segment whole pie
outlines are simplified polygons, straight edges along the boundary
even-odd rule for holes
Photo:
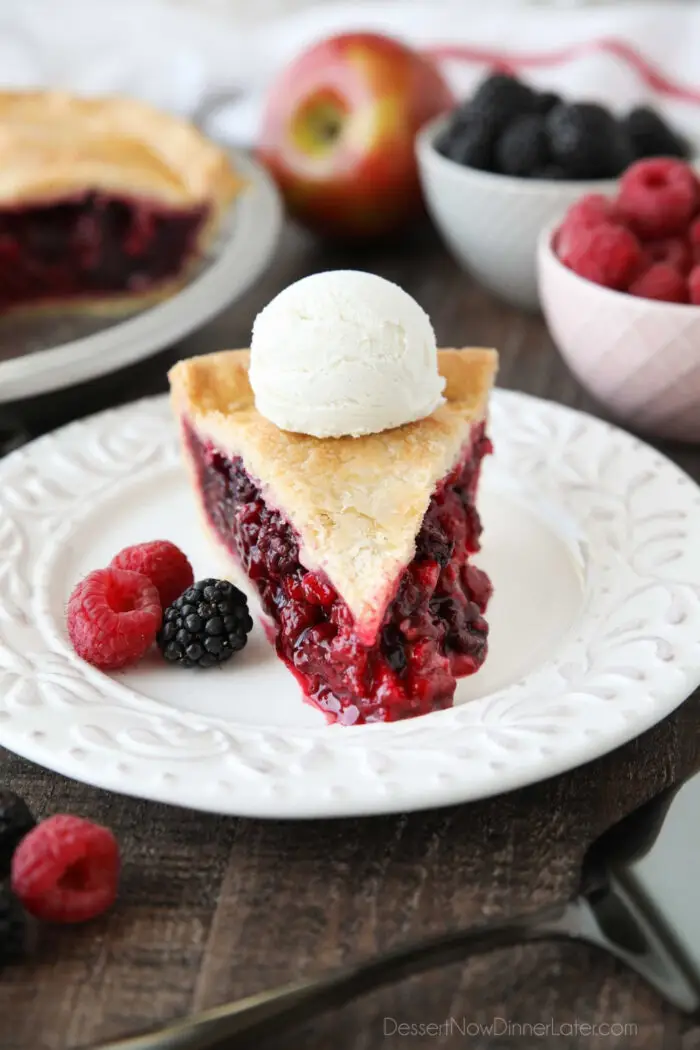
[[[330,718],[346,724],[395,720],[444,708],[452,704],[457,678],[477,671],[486,657],[488,628],[484,615],[492,590],[487,576],[470,561],[479,546],[481,525],[475,502],[482,458],[491,448],[485,429],[488,398],[497,367],[497,353],[485,349],[439,350],[439,370],[446,380],[445,403],[426,419],[368,436],[323,439],[282,431],[257,412],[248,378],[248,352],[228,351],[182,361],[170,371],[173,405],[181,424],[184,453],[207,531],[224,556],[230,574],[243,573],[256,592],[277,653],[300,682],[306,696]]]
[[[131,310],[164,297],[180,286],[216,231],[241,182],[226,153],[185,121],[125,98],[84,99],[57,92],[0,92],[0,312],[56,307],[104,312]]]

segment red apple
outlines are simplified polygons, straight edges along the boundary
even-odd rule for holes
[[[430,61],[394,39],[370,33],[351,33],[330,38],[312,47],[286,68],[269,92],[264,114],[258,155],[276,179],[292,215],[311,228],[331,237],[360,239],[394,231],[421,210],[421,193],[414,151],[414,135],[425,122],[454,105],[454,98],[444,79]]]

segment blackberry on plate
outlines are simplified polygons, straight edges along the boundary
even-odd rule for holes
[[[546,117],[552,161],[561,165],[570,179],[599,179],[616,177],[627,167],[632,158],[631,145],[626,131],[610,112],[602,106],[592,103],[561,104],[554,108]]]
[[[189,588],[164,611],[162,626],[157,637],[157,643],[166,661],[186,667],[205,668],[224,663],[245,646],[247,637],[253,626],[245,595],[227,580],[205,579],[194,584]]]
[[[635,159],[640,159],[655,156],[669,156],[687,159],[690,155],[689,143],[678,133],[668,125],[658,113],[649,107],[643,106],[632,110],[622,122],[630,139]]]
[[[25,912],[20,902],[12,892],[8,883],[0,883],[0,966],[9,963],[20,961],[25,954],[27,948],[28,934],[28,920]]]
[[[13,792],[6,789],[0,789],[0,878],[7,876],[10,872],[12,856],[19,843],[35,825],[36,821],[23,799]]]
[[[529,177],[536,171],[545,167],[549,162],[549,140],[544,116],[537,114],[527,114],[514,119],[502,134],[496,146],[496,158],[497,168],[501,173],[512,176]]]
[[[480,114],[486,119],[494,134],[499,134],[514,118],[533,111],[535,95],[531,88],[515,78],[504,74],[493,74],[486,78],[480,85],[471,99],[470,111]]]
[[[482,170],[491,170],[493,163],[493,148],[496,137],[491,126],[482,114],[476,112],[470,113],[463,112],[444,131],[436,143],[438,152],[462,165]]]

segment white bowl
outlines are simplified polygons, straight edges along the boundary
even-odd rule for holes
[[[556,222],[541,232],[538,250],[538,267],[540,294],[544,315],[553,338],[570,368],[583,385],[621,422],[638,431],[675,440],[700,442],[700,306],[659,302],[610,290],[578,276],[559,261],[552,246]]]
[[[441,155],[433,144],[449,118],[444,116],[425,126],[416,138],[416,151],[423,190],[429,212],[448,246],[460,262],[484,285],[505,300],[531,311],[539,308],[536,261],[538,237],[542,228],[564,214],[571,204],[588,192],[610,194],[615,191],[617,180],[589,181],[561,181],[518,178],[494,174],[463,166]]]

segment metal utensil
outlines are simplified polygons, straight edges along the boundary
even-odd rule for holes
[[[685,1012],[700,1008],[700,985],[675,945],[619,874],[622,868],[633,864],[653,848],[675,793],[675,789],[651,801],[621,821],[594,843],[585,857],[581,895],[565,905],[448,934],[397,949],[326,976],[302,980],[182,1019],[157,1031],[102,1045],[98,1050],[207,1050],[220,1044],[232,1048],[251,1045],[251,1038],[270,1034],[330,1009],[336,1009],[357,997],[385,985],[492,950],[535,941],[558,939],[584,942],[607,950],[642,975],[664,998]]]

